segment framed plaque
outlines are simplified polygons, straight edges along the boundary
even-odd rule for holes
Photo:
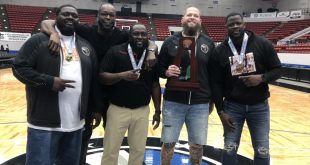
[[[182,37],[179,41],[179,45],[177,50],[177,54],[174,59],[173,64],[179,67],[181,72],[179,76],[177,77],[172,77],[168,79],[166,86],[168,90],[175,90],[186,91],[197,90],[200,88],[198,80],[198,70],[195,52],[196,45],[195,44],[195,38],[193,37]]]

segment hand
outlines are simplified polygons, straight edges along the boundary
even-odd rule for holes
[[[69,84],[70,83],[75,83],[75,81],[73,80],[68,80],[62,79],[58,77],[54,77],[53,87],[52,90],[57,91],[62,91],[66,89],[67,88],[75,88],[74,86]]]
[[[53,33],[50,35],[50,39],[48,45],[49,49],[52,53],[54,55],[58,55],[61,47],[61,44],[59,35],[57,33]]]
[[[92,127],[92,129],[95,129],[98,125],[99,127],[99,125],[101,121],[101,114],[96,112],[94,112],[91,116],[91,123],[90,123]]]
[[[248,87],[256,86],[263,82],[262,77],[262,75],[260,74],[256,75],[252,75],[244,76],[239,76],[239,79],[243,81],[244,84]]]
[[[226,130],[231,131],[233,132],[235,129],[234,122],[227,113],[223,112],[219,115],[219,116],[223,125],[225,131]]]
[[[154,125],[153,128],[153,130],[157,129],[160,123],[160,113],[156,113],[155,111],[155,115],[154,113],[153,118],[152,125]]]
[[[128,70],[130,71],[121,72],[120,74],[120,78],[124,80],[130,81],[134,81],[138,79],[140,75],[140,71],[134,70]]]
[[[166,75],[169,79],[169,77],[174,77],[172,76],[178,77],[180,75],[180,71],[179,67],[178,67],[175,65],[170,65],[166,71]]]

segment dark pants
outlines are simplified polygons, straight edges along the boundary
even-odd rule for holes
[[[93,131],[92,129],[91,122],[91,111],[88,111],[86,117],[85,121],[85,125],[84,127],[85,129],[83,133],[82,140],[81,148],[80,159],[80,165],[84,165],[86,164],[86,160],[88,145],[90,139]],[[105,129],[106,121],[106,116],[107,110],[109,106],[109,102],[108,100],[104,100],[104,108],[102,112],[103,126]]]
[[[245,122],[247,122],[248,128],[250,132],[252,144],[254,151],[254,165],[270,165],[269,142],[270,120],[270,114],[268,100],[254,105],[245,105],[230,101],[225,101],[225,112],[231,117],[235,124],[236,129],[232,132],[224,130],[224,151],[222,157],[222,165],[238,165],[237,158],[237,153],[240,142],[241,135],[243,127]]]

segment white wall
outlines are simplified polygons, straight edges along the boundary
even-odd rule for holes
[[[60,6],[64,4],[71,4],[78,8],[83,9],[92,9],[97,10],[103,1],[97,0],[99,1],[91,0],[0,0],[0,4],[14,4],[18,5],[37,6],[43,6],[52,7],[56,7]]]
[[[310,54],[305,54],[289,53],[278,53],[278,55],[280,59],[281,63],[291,64],[304,65],[310,66]]]
[[[264,8],[265,4],[263,1],[259,0],[218,0],[218,4],[213,4],[213,0],[174,0],[176,1],[172,2],[169,0],[148,0],[150,1],[143,2],[142,12],[152,13],[173,14],[182,14],[186,8],[190,6],[194,6],[198,7],[201,11],[202,15],[209,16],[225,16],[230,13],[233,12],[252,12],[257,11],[257,8]]]
[[[277,6],[278,9],[282,11],[286,11],[291,10],[304,8],[306,9],[308,8],[309,10],[310,6],[310,0],[279,0]]]

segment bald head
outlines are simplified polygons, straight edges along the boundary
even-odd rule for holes
[[[103,3],[100,7],[98,11],[99,12],[102,10],[109,9],[110,10],[114,10],[112,11],[116,12],[116,10],[114,6],[115,5],[113,5],[110,3]]]
[[[200,17],[200,13],[201,14],[199,9],[195,7],[191,6],[193,7],[190,7],[186,8],[183,14],[184,17],[188,12],[194,12],[199,14]]]

